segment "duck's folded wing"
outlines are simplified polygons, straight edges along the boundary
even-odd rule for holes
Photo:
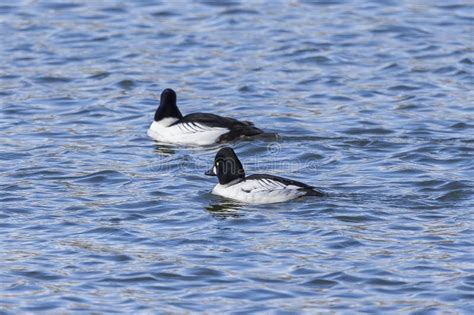
[[[297,190],[309,195],[321,196],[324,194],[313,187],[304,183],[281,177],[272,175],[262,174],[254,174],[246,177],[246,182],[248,182],[250,187],[254,187],[253,189],[256,191],[276,191],[280,190],[287,191]]]
[[[156,140],[159,141],[174,143],[202,145],[209,145],[218,142],[221,136],[229,132],[228,128],[211,127],[201,123],[193,122],[186,122],[178,121],[169,126],[158,126],[150,129],[148,134]]]
[[[263,133],[262,130],[253,126],[253,123],[246,121],[240,121],[229,117],[225,117],[213,114],[207,113],[195,113],[184,116],[180,121],[180,123],[189,123],[193,122],[195,123],[204,125],[213,128],[227,128],[229,131],[222,140],[224,141],[228,141],[238,137],[242,135],[247,136],[253,136],[258,135]]]
[[[269,180],[264,178],[246,178],[244,185],[242,187],[243,190],[246,190],[246,192],[268,192],[278,190],[282,190],[286,188],[286,186],[276,181]]]
[[[170,126],[180,130],[180,132],[189,134],[200,133],[216,131],[216,130],[223,131],[228,131],[228,129],[223,127],[215,127],[204,124],[199,122],[189,121],[180,121]]]
[[[232,118],[230,118],[208,113],[193,113],[185,116],[179,121],[183,123],[192,122],[199,123],[210,127],[214,127],[227,128],[239,125],[247,125],[237,120]]]

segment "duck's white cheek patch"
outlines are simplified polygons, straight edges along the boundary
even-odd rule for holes
[[[213,168],[213,172],[216,176],[217,174],[217,170],[215,166]]]

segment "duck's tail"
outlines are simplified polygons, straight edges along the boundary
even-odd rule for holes
[[[256,127],[251,123],[250,124],[243,127],[242,132],[244,136],[250,136],[248,137],[259,135],[264,133],[264,131]],[[249,123],[247,122],[246,122],[244,123]]]
[[[307,196],[312,196],[321,197],[326,195],[323,192],[316,189],[312,187],[310,188],[305,189],[306,195]]]

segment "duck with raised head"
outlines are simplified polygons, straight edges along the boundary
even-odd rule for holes
[[[217,176],[219,182],[212,190],[213,194],[232,199],[245,203],[258,204],[274,203],[287,201],[304,196],[323,196],[324,194],[313,187],[303,183],[289,179],[277,176],[265,174],[257,174],[246,176],[242,164],[232,148],[228,147],[224,147],[218,151],[215,157],[213,167],[204,174],[211,176]]]
[[[254,127],[253,123],[246,121],[240,121],[232,118],[224,117],[209,113],[194,113],[183,116],[177,106],[177,97],[175,91],[168,88],[161,93],[160,104],[155,113],[154,120],[148,130],[148,135],[157,141],[168,143],[188,145],[208,145],[230,141],[244,137],[252,137],[264,133],[261,129]]]

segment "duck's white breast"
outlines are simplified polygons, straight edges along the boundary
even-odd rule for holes
[[[211,127],[198,123],[182,123],[171,125],[178,120],[174,118],[166,118],[158,122],[154,121],[148,130],[148,135],[152,138],[158,141],[163,142],[181,144],[207,145],[216,143],[219,137],[229,131],[227,128]]]
[[[266,179],[264,180],[259,179],[257,180],[246,180],[233,185],[223,185],[219,184],[214,187],[212,193],[224,197],[247,203],[260,204],[283,202],[300,197],[307,194],[299,189],[302,188],[294,185],[286,185],[280,182]]]

